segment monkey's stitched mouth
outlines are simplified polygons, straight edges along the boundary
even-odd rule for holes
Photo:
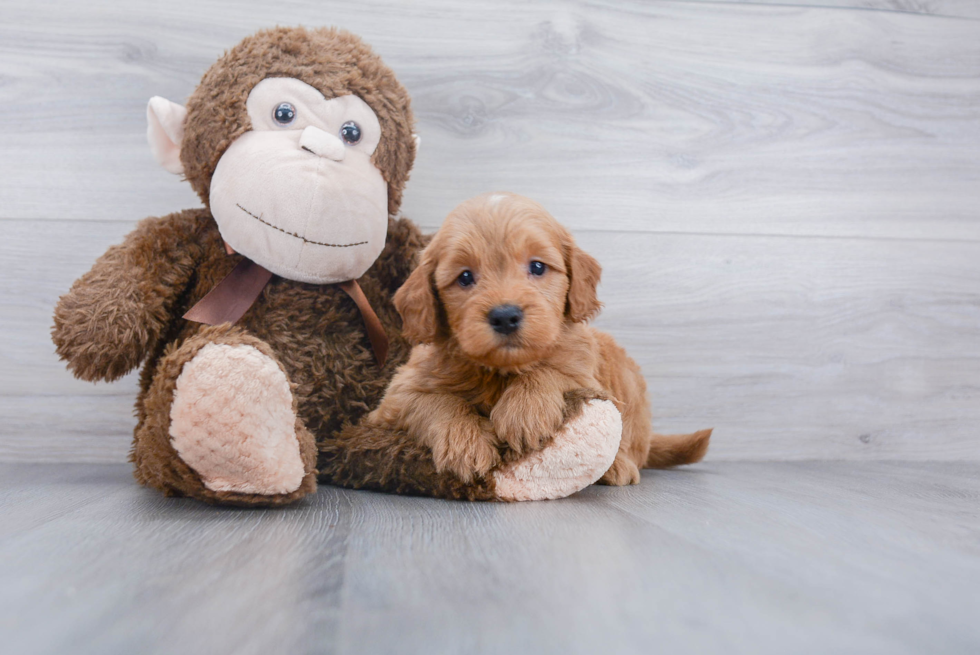
[[[236,202],[236,206],[248,215],[263,224],[279,231],[285,234],[301,240],[305,243],[327,247],[342,248],[367,244],[369,241],[364,241],[347,244],[336,244],[326,243],[310,240],[301,235],[290,232],[280,227],[266,221],[252,213]]]

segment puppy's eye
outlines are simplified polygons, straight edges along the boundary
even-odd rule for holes
[[[475,278],[472,272],[467,270],[458,275],[457,282],[461,287],[466,287],[470,286],[475,283]]]
[[[274,109],[274,120],[280,125],[288,125],[293,122],[296,116],[296,110],[294,106],[287,102],[282,102]]]
[[[539,261],[531,261],[529,265],[529,271],[532,275],[539,276],[543,276],[547,269],[547,266],[543,263]]]

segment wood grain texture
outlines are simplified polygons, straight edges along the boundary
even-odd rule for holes
[[[0,627],[7,652],[54,653],[407,653],[890,653],[975,653],[980,647],[975,609],[980,603],[980,472],[976,464],[805,463],[712,463],[680,471],[647,473],[639,487],[594,487],[562,501],[513,505],[456,503],[326,488],[296,507],[257,511],[207,507],[192,501],[167,499],[133,484],[125,465],[0,465]]]
[[[830,8],[846,11],[851,10],[863,10],[920,14],[942,17],[980,18],[980,5],[974,0],[812,0],[803,2],[790,0],[680,0],[687,2],[701,2],[711,4],[726,2],[742,4],[783,6],[804,5],[809,7]]]
[[[413,96],[424,146],[406,195],[405,212],[435,224],[463,197],[502,187],[537,197],[579,229],[601,224],[614,229],[724,233],[807,234],[980,239],[974,209],[980,172],[980,22],[905,13],[731,3],[466,3],[433,0],[410,6],[375,0],[361,3],[292,3],[287,11],[271,3],[59,3],[7,7],[0,32],[0,100],[13,107],[29,98],[28,118],[0,124],[0,214],[7,218],[135,220],[197,203],[186,186],[154,166],[143,139],[145,102],[154,93],[183,101],[209,64],[226,48],[254,29],[278,23],[339,24],[365,36],[394,68]]]
[[[980,352],[978,348],[980,244],[971,242],[697,235],[578,231],[577,240],[605,266],[600,296],[606,306],[596,325],[612,333],[645,370],[658,428],[666,432],[715,426],[712,459],[980,459]],[[74,380],[55,357],[47,329],[55,300],[107,245],[120,240],[129,226],[121,222],[7,221],[0,276],[9,282],[0,290],[0,359],[7,374],[0,381],[0,415],[7,417],[0,446],[0,459],[31,461],[121,461],[128,449],[136,382],[132,375],[117,383],[94,385]],[[36,268],[38,251],[61,263],[58,268]]]
[[[199,204],[187,184],[155,167],[145,141],[145,102],[156,93],[182,102],[220,52],[257,28],[278,24],[340,24],[364,36],[393,67],[412,95],[423,145],[406,196],[405,213],[431,231],[460,199],[502,187],[540,199],[605,264],[601,326],[615,334],[646,370],[658,429],[718,428],[711,456],[720,459],[980,459],[980,341],[980,26],[978,4],[959,0],[821,0],[817,2],[448,2],[320,2],[120,3],[98,1],[6,4],[0,10],[0,98],[17,118],[0,123],[0,461],[122,461],[128,449],[135,378],[101,386],[76,382],[55,358],[48,336],[51,310],[58,296],[138,219]]]

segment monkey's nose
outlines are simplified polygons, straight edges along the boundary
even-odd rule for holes
[[[489,311],[487,316],[489,324],[495,332],[505,335],[509,335],[518,330],[523,317],[523,311],[517,306],[508,304],[495,307]]]
[[[318,156],[338,161],[343,161],[345,154],[345,148],[343,143],[339,138],[324,131],[314,126],[307,126],[303,131],[299,143],[300,147]]]

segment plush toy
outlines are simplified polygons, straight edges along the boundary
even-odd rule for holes
[[[122,244],[110,248],[56,305],[52,340],[76,377],[92,381],[117,379],[144,361],[136,407],[138,420],[131,454],[137,480],[164,493],[227,504],[276,505],[292,502],[315,490],[317,480],[341,485],[454,498],[513,500],[565,496],[597,480],[612,462],[622,427],[613,404],[583,391],[566,395],[566,423],[548,447],[468,484],[435,468],[431,454],[396,432],[358,430],[357,420],[378,403],[396,367],[406,362],[409,349],[391,298],[411,272],[426,241],[411,221],[396,217],[416,151],[409,97],[390,69],[356,36],[334,29],[275,28],[249,36],[210,67],[185,107],[154,97],[147,108],[152,153],[167,171],[185,176],[205,206],[142,221]]]

